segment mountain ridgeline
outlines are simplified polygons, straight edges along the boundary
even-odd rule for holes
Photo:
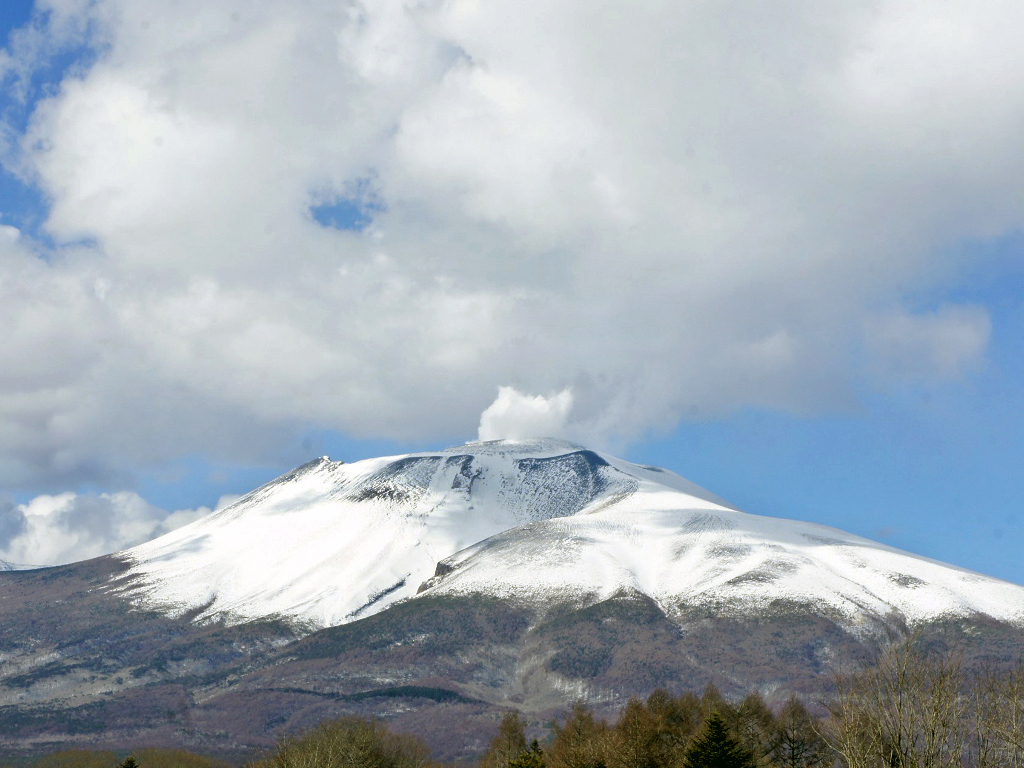
[[[156,540],[114,555],[68,566],[0,573],[0,744],[14,750],[44,738],[58,744],[121,745],[131,740],[228,752],[266,744],[273,735],[337,715],[387,716],[399,727],[412,722],[443,758],[478,752],[497,708],[511,706],[540,717],[579,697],[609,709],[659,688],[682,693],[714,683],[726,692],[759,689],[769,698],[816,690],[836,666],[863,657],[875,639],[912,629],[946,643],[970,637],[970,653],[991,660],[1015,658],[1024,626],[1024,588],[914,555],[824,526],[747,514],[670,471],[632,464],[564,441],[475,442],[442,451],[342,463],[319,458],[252,492],[234,504]]]

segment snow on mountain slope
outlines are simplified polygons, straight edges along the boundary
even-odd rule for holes
[[[233,505],[160,538],[120,554],[131,562],[135,589],[144,602],[182,612],[203,607],[202,616],[216,615],[237,621],[272,615],[295,617],[317,626],[335,625],[367,616],[400,599],[414,596],[420,584],[433,575],[438,561],[487,537],[528,522],[583,512],[635,492],[638,480],[593,452],[558,440],[517,443],[479,443],[437,452],[372,459],[350,464],[321,459],[305,465],[242,498]],[[687,497],[695,505],[716,506],[712,496],[682,479],[665,472],[668,481],[695,494]],[[639,475],[658,474],[636,467]]]
[[[438,576],[429,582],[429,594],[486,594],[545,604],[558,600],[590,604],[621,593],[640,592],[654,599],[669,617],[684,616],[701,605],[719,613],[754,614],[781,603],[810,606],[852,628],[868,619],[900,617],[911,624],[946,616],[985,615],[1015,624],[1024,623],[1024,588],[897,550],[829,527],[726,510],[681,509],[671,493],[640,494],[589,515],[541,521],[497,534],[443,561]]]
[[[902,552],[831,528],[746,514],[670,471],[635,465],[558,440],[472,443],[457,448],[343,464],[323,458],[299,468],[204,519],[121,554],[130,561],[134,593],[148,605],[241,621],[272,615],[295,618],[321,628],[370,616],[396,601],[426,595],[482,592],[518,600],[586,602],[633,590],[650,595],[670,616],[700,604],[753,611],[780,599],[812,604],[855,625],[866,617],[900,614],[913,622],[945,615],[986,614],[1003,621],[1024,622],[1024,588]]]

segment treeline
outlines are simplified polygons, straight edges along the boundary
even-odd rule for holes
[[[598,719],[585,703],[576,702],[562,722],[554,722],[543,745],[536,740],[527,745],[525,723],[517,712],[506,713],[489,748],[481,760],[478,768],[679,768],[779,766],[803,768],[831,765],[835,755],[823,737],[818,723],[799,699],[791,698],[775,713],[758,693],[751,694],[735,705],[724,699],[716,688],[708,687],[700,697],[692,693],[676,697],[662,690],[653,692],[646,700],[630,699],[613,724]]]
[[[929,645],[919,636],[887,645],[867,665],[834,677],[832,693],[817,702],[821,717],[813,717],[797,698],[773,712],[757,693],[732,706],[710,687],[700,699],[690,694],[675,698],[657,691],[645,702],[630,700],[613,726],[597,721],[586,707],[577,704],[564,724],[554,724],[548,745],[534,755],[520,757],[532,768],[539,756],[552,768],[695,768],[721,766],[888,768],[1024,768],[1024,666],[965,670],[963,646]],[[502,752],[515,728],[510,715],[489,750],[484,768],[502,768],[509,751]],[[708,742],[718,744],[718,757],[709,757]]]
[[[775,711],[755,692],[736,704],[726,701],[712,686],[700,697],[688,693],[677,698],[658,690],[645,700],[630,699],[613,725],[600,720],[582,703],[575,704],[564,722],[553,724],[547,740],[526,745],[522,719],[515,713],[507,714],[479,768],[820,768],[1024,768],[1024,663],[1009,669],[964,669],[963,647],[944,648],[915,637],[889,645],[859,669],[834,676],[832,692],[815,703],[822,716],[813,717],[800,700],[792,698]]]
[[[772,709],[757,692],[731,703],[712,686],[700,694],[674,696],[663,690],[627,702],[613,723],[602,720],[584,702],[577,702],[538,739],[528,739],[529,729],[520,712],[505,713],[478,768],[1024,768],[1024,666],[998,671],[965,671],[961,652],[931,649],[917,637],[882,650],[870,664],[835,678],[831,695],[816,702],[816,717],[795,697]],[[248,768],[427,768],[433,765],[427,747],[416,737],[392,733],[382,722],[344,717],[280,739],[277,747]],[[122,763],[110,752],[64,752],[41,759],[35,768],[222,768],[226,763],[185,752],[144,749]]]

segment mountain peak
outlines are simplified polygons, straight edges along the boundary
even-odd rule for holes
[[[779,601],[812,606],[855,624],[866,615],[901,615],[909,622],[932,616],[983,613],[1003,620],[1024,621],[1024,588],[926,560],[828,527],[746,514],[671,471],[633,464],[561,439],[475,441],[448,449],[344,463],[321,457],[252,492],[233,505],[174,532],[121,554],[130,564],[134,594],[151,607],[238,622],[270,615],[289,616],[313,626],[330,626],[364,618],[397,602],[434,594],[487,594],[544,605],[602,599],[624,591],[645,594],[669,614],[700,605],[757,612]]]
[[[461,446],[444,449],[443,453],[451,453],[463,450],[474,453],[523,453],[527,454],[569,452],[588,449],[584,446],[562,439],[546,437],[524,439],[507,439],[480,441],[470,441]]]

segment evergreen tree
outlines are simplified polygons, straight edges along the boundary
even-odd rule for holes
[[[138,765],[136,761],[133,756],[128,756],[121,764],[120,762],[119,768],[138,768]]]
[[[716,711],[708,718],[704,731],[687,749],[684,757],[683,768],[756,768],[752,754],[741,746],[737,739],[730,734],[725,723]]]
[[[545,763],[542,750],[537,739],[534,739],[528,749],[523,751],[513,760],[509,764],[509,768],[545,768]]]

